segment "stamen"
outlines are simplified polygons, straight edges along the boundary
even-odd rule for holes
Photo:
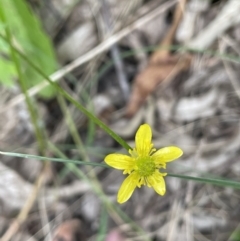
[[[153,160],[150,156],[146,156],[148,157],[139,157],[136,161],[136,170],[139,174],[139,175],[143,177],[147,177],[151,175],[155,172],[156,168],[156,166]]]

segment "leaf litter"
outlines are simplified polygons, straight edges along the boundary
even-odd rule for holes
[[[159,16],[151,20],[148,24],[156,27],[147,29],[141,28],[132,32],[135,40],[130,42],[130,35],[117,43],[121,54],[128,50],[143,49],[154,43],[159,50],[149,56],[132,56],[123,59],[124,69],[131,92],[127,106],[118,81],[115,67],[111,67],[94,81],[95,75],[110,58],[109,52],[103,53],[95,59],[79,67],[60,82],[64,87],[95,111],[98,116],[107,123],[132,146],[134,142],[134,134],[139,125],[146,122],[150,124],[153,130],[153,141],[157,148],[169,145],[176,145],[184,149],[184,156],[169,168],[171,172],[195,176],[210,175],[227,178],[239,181],[239,143],[240,139],[239,120],[239,108],[240,102],[238,94],[239,62],[231,56],[238,56],[240,41],[237,11],[239,7],[239,1],[212,1],[191,0],[178,2],[180,7],[168,8]],[[239,219],[239,191],[229,188],[217,187],[166,177],[168,192],[164,197],[158,197],[149,188],[136,190],[130,201],[120,207],[132,220],[148,234],[151,240],[231,240],[230,236],[238,231]],[[55,240],[60,238],[68,241],[81,240],[95,240],[101,229],[100,215],[103,204],[85,180],[79,180],[60,163],[52,163],[46,182],[24,224],[11,240]],[[40,9],[35,1],[29,1],[40,14],[42,22],[53,35],[57,52],[65,48],[59,61],[64,64],[87,52],[102,41],[104,24],[99,9],[100,4],[92,1],[82,1],[77,4],[51,0]],[[1,191],[0,230],[2,236],[6,233],[11,222],[21,210],[34,185],[34,181],[42,169],[38,162],[1,156],[2,174],[0,178]],[[0,145],[3,150],[38,155],[26,106],[20,104],[14,109],[9,109],[1,113],[0,126]],[[41,112],[42,120],[46,125],[49,137],[69,159],[83,159],[71,137],[56,100],[43,100],[39,99],[37,103]],[[90,125],[86,118],[69,104],[71,114],[84,144],[89,144],[85,151],[92,161],[99,162],[113,149],[117,152],[122,151],[111,138],[96,127]],[[135,1],[131,6],[130,1],[119,1],[109,0],[113,24],[113,34],[167,1]],[[107,232],[102,240],[148,240],[140,231],[136,232],[132,223],[123,219],[110,209],[107,224]],[[116,193],[124,177],[113,170],[105,170],[99,167],[94,170],[104,192],[112,202],[116,202]],[[208,51],[187,53],[179,51],[160,50],[162,46],[170,46],[178,44],[196,49],[211,49],[212,55]],[[7,89],[1,86],[1,106],[16,96],[18,91]],[[174,21],[178,8],[183,15]],[[144,59],[148,58],[148,65],[144,68]],[[91,130],[94,134],[94,138],[88,136]],[[230,56],[226,61],[221,56]],[[171,21],[171,16],[175,11],[175,17]],[[89,171],[79,167],[84,173]],[[75,236],[79,231],[83,236]],[[221,25],[224,18],[227,23]]]

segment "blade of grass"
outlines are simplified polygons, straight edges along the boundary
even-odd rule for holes
[[[67,125],[69,129],[71,135],[77,147],[79,153],[83,158],[86,162],[90,162],[89,156],[88,155],[86,151],[81,138],[78,132],[78,130],[68,109],[67,106],[65,99],[64,100],[63,96],[58,96],[58,100],[60,107],[61,108],[65,119],[66,119]],[[86,165],[86,167],[89,173],[89,175],[92,179],[93,180],[95,185],[99,187],[100,187],[100,183],[98,181],[93,169]]]
[[[240,182],[229,180],[223,179],[209,178],[201,177],[197,177],[182,175],[178,174],[168,173],[167,176],[178,178],[184,179],[189,181],[190,180],[207,184],[222,186],[231,187],[235,189],[240,189]]]
[[[191,180],[207,184],[222,186],[229,187],[236,189],[240,189],[240,182],[227,179],[219,178],[198,177],[196,177],[179,174],[168,173],[167,176],[187,180]],[[55,162],[69,163],[81,165],[85,165],[96,166],[106,168],[111,168],[111,167],[103,163],[88,162],[63,158],[59,158],[45,157],[35,155],[23,154],[19,153],[7,152],[0,151],[1,156],[2,155],[11,156],[21,158],[29,158],[39,160],[47,160]]]
[[[18,79],[21,90],[25,97],[29,113],[30,113],[31,121],[32,121],[35,133],[41,154],[43,154],[44,148],[45,150],[44,143],[44,139],[42,135],[42,133],[38,125],[38,120],[36,112],[33,104],[28,94],[26,85],[27,81],[24,78],[24,76],[22,72],[21,67],[19,60],[19,59],[16,54],[16,51],[13,45],[12,40],[12,35],[6,21],[4,9],[4,5],[1,5],[1,1],[0,3],[0,18],[1,20],[5,25],[6,40],[9,44],[12,61],[13,61],[18,75]]]
[[[107,232],[107,228],[108,218],[107,211],[105,207],[103,207],[101,212],[100,219],[100,225],[99,225],[100,227],[98,231],[97,238],[96,236],[96,241],[104,241],[105,239],[106,234]]]
[[[18,79],[20,87],[24,95],[30,115],[38,145],[39,150],[41,155],[45,155],[45,150],[44,133],[41,129],[38,124],[38,118],[37,113],[31,100],[28,95],[27,88],[26,84],[27,82],[24,77],[19,60],[19,56],[16,55],[16,52],[12,42],[12,35],[9,27],[6,20],[5,15],[4,9],[2,4],[0,1],[0,18],[5,25],[5,31],[7,40],[9,44],[10,49],[11,57],[15,65],[16,70],[18,75]],[[27,218],[29,213],[33,206],[39,191],[44,182],[44,174],[48,167],[48,163],[44,161],[44,164],[40,174],[36,179],[33,190],[25,202],[24,205],[14,221],[8,228],[3,235],[1,239],[2,241],[6,241],[11,240],[12,237],[17,233],[21,226]]]
[[[75,160],[63,158],[60,158],[46,157],[34,155],[24,154],[9,152],[4,152],[0,151],[1,156],[2,155],[15,157],[20,158],[25,158],[34,159],[42,161],[48,160],[50,161],[57,162],[66,163],[66,162],[74,164],[83,165],[96,166],[106,168],[110,168],[110,167],[103,163],[86,162],[86,161]]]
[[[90,112],[82,105],[79,103],[73,98],[64,90],[56,83],[51,80],[39,67],[35,65],[35,63],[30,60],[29,59],[28,57],[16,48],[13,45],[12,47],[20,56],[23,60],[24,60],[34,69],[44,78],[48,81],[50,85],[54,86],[59,93],[61,94],[73,104],[82,112],[89,118],[93,121],[106,132],[114,139],[123,147],[127,150],[131,150],[132,148],[119,136],[114,132],[106,125],[96,117]]]

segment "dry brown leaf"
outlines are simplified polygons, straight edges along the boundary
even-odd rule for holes
[[[81,222],[77,219],[71,219],[73,220],[68,220],[62,223],[55,231],[53,237],[53,241],[80,241],[85,240],[82,236],[81,230],[82,228],[81,226]]]
[[[82,226],[80,220],[76,219],[72,219],[64,222],[55,230],[53,237],[53,241],[84,241],[86,240],[83,234],[82,230]]]
[[[130,100],[128,104],[126,112],[126,116],[130,117],[133,116],[144,102],[148,95],[152,93],[161,82],[172,79],[178,75],[181,71],[187,70],[190,64],[190,57],[186,55],[182,56],[177,56],[170,55],[164,59],[164,60],[160,58],[158,62],[156,58],[154,58],[154,62],[150,62],[147,68],[138,75],[135,80]]]
[[[146,69],[141,72],[135,79],[132,93],[126,109],[126,116],[130,117],[134,115],[143,103],[149,94],[152,93],[161,82],[167,79],[168,80],[172,79],[183,70],[187,70],[189,66],[190,62],[190,58],[186,55],[171,55],[169,49],[165,48],[164,50],[160,50],[155,52],[151,57],[148,65]],[[181,0],[178,5],[175,11],[173,23],[165,37],[162,41],[160,45],[166,47],[171,45],[178,26],[182,17],[183,13],[187,0]]]

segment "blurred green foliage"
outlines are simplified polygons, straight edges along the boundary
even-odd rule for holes
[[[48,75],[54,72],[56,68],[56,61],[52,44],[48,37],[41,28],[41,24],[37,17],[33,13],[27,4],[25,0],[0,0],[5,14],[6,22],[13,36],[13,43],[20,50],[40,68]],[[18,77],[13,63],[10,57],[10,51],[8,43],[4,40],[0,38],[0,82],[8,86],[13,86],[15,83],[14,79]],[[34,86],[43,80],[42,77],[23,61],[21,61],[21,66],[27,88]],[[43,97],[48,98],[53,96],[55,92],[53,86],[47,87],[39,93]],[[0,33],[5,35],[5,25],[0,21]]]
[[[238,230],[235,230],[232,234],[230,238],[230,241],[240,241],[240,230],[236,229]]]

